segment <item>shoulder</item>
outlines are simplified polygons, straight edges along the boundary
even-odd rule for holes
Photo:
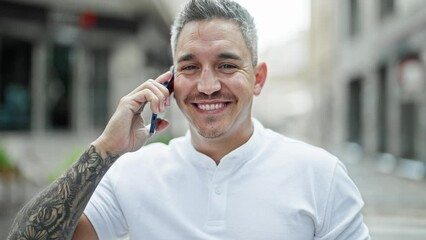
[[[255,146],[257,154],[262,160],[261,161],[281,169],[290,169],[294,172],[313,173],[318,173],[325,175],[331,175],[335,168],[340,162],[337,157],[320,147],[292,138],[285,136],[285,135],[264,127],[260,122],[254,119],[254,130],[255,128],[254,137],[256,142]],[[267,161],[263,161],[263,160],[268,159]]]
[[[265,129],[270,140],[268,150],[273,157],[274,165],[279,167],[287,176],[291,176],[292,177],[286,180],[293,179],[296,184],[301,184],[306,188],[311,188],[313,189],[320,188],[325,191],[317,192],[319,194],[325,194],[322,198],[326,198],[328,192],[330,192],[333,184],[339,184],[341,185],[352,184],[347,172],[345,165],[334,155],[324,149],[305,142],[290,138],[283,135],[267,129]]]
[[[334,168],[336,164],[340,162],[337,157],[329,152],[323,148],[298,140],[288,137],[282,134],[276,132],[269,129],[265,129],[264,133],[267,140],[268,138],[268,150],[271,154],[283,156],[282,161],[289,161],[295,164],[302,165],[306,167],[310,166],[324,168]]]
[[[117,178],[122,178],[119,176],[125,173],[127,177],[139,175],[151,172],[152,174],[154,170],[159,170],[168,166],[177,164],[181,160],[185,150],[182,146],[186,146],[186,141],[183,137],[179,137],[170,141],[169,144],[166,144],[158,142],[151,143],[144,146],[135,152],[127,153],[120,157],[107,173],[110,177]]]

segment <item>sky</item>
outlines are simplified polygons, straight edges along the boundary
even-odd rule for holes
[[[282,42],[290,39],[302,30],[309,28],[310,16],[310,0],[235,0],[244,6],[245,6],[254,17],[258,29],[259,43],[259,50],[261,51],[273,43],[278,41]]]

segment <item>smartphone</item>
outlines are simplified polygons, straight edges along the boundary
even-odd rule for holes
[[[174,69],[173,65],[170,69],[170,70],[172,73],[172,75],[170,79],[162,85],[165,86],[168,90],[170,95],[173,91],[174,83]],[[157,114],[153,113],[152,112],[151,120],[150,131],[150,135],[153,135],[155,132],[156,128],[156,124]]]

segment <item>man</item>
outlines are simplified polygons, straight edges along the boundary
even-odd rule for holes
[[[360,213],[363,203],[358,191],[347,175],[340,161],[325,151],[285,137],[265,128],[251,116],[253,97],[260,94],[267,76],[266,63],[257,63],[257,38],[252,16],[238,4],[229,0],[191,0],[178,16],[172,28],[171,41],[175,68],[174,97],[189,123],[189,132],[185,136],[173,140],[167,145],[157,143],[141,147],[149,137],[149,132],[140,116],[141,110],[147,102],[154,113],[162,112],[169,103],[169,92],[163,85],[171,76],[170,71],[153,80],[146,81],[122,99],[117,109],[102,134],[64,175],[24,207],[17,217],[11,231],[10,239],[79,239],[117,239],[128,236],[132,239],[301,239],[370,239],[369,235]],[[157,126],[158,131],[165,129],[169,123],[160,119]]]

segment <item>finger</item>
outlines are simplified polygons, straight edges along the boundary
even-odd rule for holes
[[[148,89],[144,89],[138,93],[136,93],[132,95],[127,95],[123,97],[120,101],[119,105],[116,110],[123,109],[129,109],[135,114],[140,114],[145,106],[147,102],[149,102],[153,101],[157,103],[157,106],[159,101],[157,97],[153,92]]]
[[[136,113],[139,114],[142,112],[146,104],[146,102],[145,102],[143,103],[142,103],[139,109],[139,111],[138,109]]]
[[[166,104],[168,104],[167,99],[168,96],[170,95],[166,87],[163,86],[157,82],[153,80],[149,80],[145,85],[144,83],[144,88],[137,92],[131,93],[131,97],[137,96],[138,98],[142,97],[140,95],[141,91],[142,93],[146,93],[146,89],[152,92],[156,97],[157,98],[150,98],[154,100],[158,99],[159,100],[158,104],[156,101],[152,103],[157,105],[153,109],[159,108],[158,112],[163,112]],[[150,101],[150,99],[147,100]]]
[[[164,95],[165,96],[164,98],[170,95],[168,89],[162,84],[154,80],[148,80],[148,81],[145,86],[148,89],[152,90],[156,95],[160,96],[160,92]],[[161,91],[159,92],[158,92],[158,90]]]
[[[165,103],[163,103],[165,98],[164,96],[158,96],[152,91],[148,89],[145,89],[132,95],[131,98],[136,102],[140,104],[141,106],[147,104],[145,103],[149,102],[151,110],[154,113],[159,113],[161,109],[160,110],[160,106]]]
[[[156,86],[161,86],[165,83],[171,78],[172,74],[169,70],[168,72],[164,73],[158,77],[154,80],[151,79],[146,81],[133,90],[130,94],[137,92],[145,88],[146,83],[153,82],[160,84]]]
[[[169,107],[171,105],[170,102],[170,96],[168,96],[167,98],[166,96],[165,105],[165,106]]]
[[[159,84],[163,84],[165,83],[172,77],[172,73],[171,71],[167,71],[167,72],[163,74],[158,77],[157,78],[155,81],[161,83]]]

